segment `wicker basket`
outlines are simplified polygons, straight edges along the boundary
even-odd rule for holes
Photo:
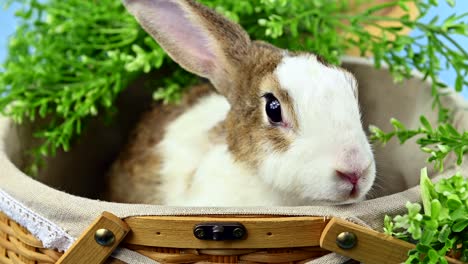
[[[30,178],[19,170],[27,161],[23,153],[36,143],[31,136],[31,129],[35,124],[16,126],[9,120],[0,120],[0,207],[0,253],[0,263],[80,263],[87,264],[119,261],[107,257],[113,252],[112,256],[128,263],[147,263],[151,260],[173,263],[200,263],[205,262],[228,263],[303,263],[319,257],[315,263],[339,263],[347,260],[327,253],[332,252],[368,263],[396,263],[404,260],[407,252],[413,245],[384,235],[374,230],[382,230],[383,215],[403,213],[406,200],[417,201],[419,196],[417,187],[402,191],[406,188],[390,190],[398,193],[345,207],[239,208],[175,208],[158,206],[117,204],[82,198],[90,195],[90,190],[96,193],[101,187],[95,180],[102,175],[126,136],[125,132],[131,127],[131,117],[136,116],[135,109],[130,102],[125,102],[127,112],[120,116],[114,127],[102,127],[102,123],[97,119],[71,152],[58,154],[47,161],[48,165],[40,172],[39,180],[76,196],[58,191]],[[430,105],[430,84],[417,77],[404,83],[405,89],[397,88],[388,72],[384,69],[376,70],[366,59],[344,59],[346,67],[355,74],[360,83],[360,98],[363,109],[365,126],[371,123],[390,130],[388,120],[393,115],[410,126],[416,125],[420,114],[425,114],[432,123],[437,117]],[[396,142],[391,142],[384,148],[376,146],[377,165],[385,165],[380,168],[381,173],[390,174],[406,173],[412,175],[424,166],[426,157],[413,141],[401,146]],[[238,241],[206,241],[197,239],[194,235],[194,226],[199,223],[216,223],[235,222],[243,224],[247,231],[247,236]],[[443,102],[457,106],[454,118],[456,127],[460,129],[468,129],[468,115],[465,102],[455,95],[443,97]],[[94,237],[97,229],[107,228],[115,234],[117,240],[110,246],[103,246],[97,243]],[[351,249],[342,249],[336,243],[337,236],[343,232],[350,232],[356,235],[358,243]],[[457,170],[468,171],[468,164],[461,168],[447,166],[445,174],[437,177],[451,176]],[[140,96],[131,94],[134,89],[129,88],[123,99],[141,103]],[[401,166],[389,166],[403,160],[411,161]],[[16,223],[23,224],[34,236]],[[451,156],[447,163],[455,163],[455,159]],[[109,211],[120,217],[107,213],[100,216],[103,211]],[[429,172],[433,177],[438,175],[434,172]],[[350,219],[353,223],[338,218]],[[451,259],[449,263],[458,263]],[[121,250],[113,251],[118,246]]]
[[[346,255],[354,256],[361,261],[368,263],[397,263],[404,260],[408,249],[413,247],[411,244],[367,230],[341,220],[331,220],[323,219],[323,224],[318,223],[315,227],[325,227],[325,230],[312,231],[308,239],[304,240],[310,243],[320,238],[320,246],[291,248],[265,249],[250,248],[246,249],[204,249],[186,248],[188,249],[155,247],[132,244],[135,240],[141,239],[138,234],[126,240],[126,247],[160,263],[294,263],[307,263],[330,252],[320,247],[331,247]],[[101,253],[106,250],[96,243],[86,242],[86,237],[93,236],[95,228],[102,228],[104,226],[94,225],[64,254],[43,247],[41,242],[32,236],[29,232],[0,212],[0,263],[9,264],[24,263],[28,264],[45,263],[84,263],[88,264],[97,263],[105,263],[116,264],[125,263],[116,259],[104,257],[93,253],[97,250]],[[357,235],[358,239],[365,240],[351,250],[334,247],[334,240],[338,233],[342,234],[342,228]],[[194,246],[193,242],[182,242],[185,237],[176,238],[181,235],[176,231],[168,236],[184,244]],[[446,258],[450,264],[461,264],[461,262],[451,258]],[[254,219],[263,219],[275,226],[274,221],[267,220],[263,217],[256,218],[249,217],[250,221]],[[161,222],[164,230],[165,224],[159,219],[153,222],[160,228]],[[178,222],[176,218],[162,220],[168,222]],[[321,219],[301,219],[302,223],[306,221],[316,221]],[[109,254],[119,243],[113,243],[116,244],[108,249]],[[282,230],[274,227],[267,230],[278,230],[281,236]],[[138,222],[143,219],[133,219],[128,222]],[[205,247],[213,247],[214,244],[207,243]],[[259,232],[266,231],[261,228],[254,231]],[[273,236],[272,232],[267,232],[266,236]],[[345,263],[360,263],[352,260]],[[156,219],[146,219],[146,223]],[[99,218],[95,223],[101,223]],[[306,226],[304,231],[309,231]],[[135,226],[138,231],[138,225]],[[300,239],[292,244],[302,240]],[[86,254],[87,258],[83,258]]]
[[[40,241],[33,236],[24,228],[0,212],[0,263],[10,264],[23,263],[31,264],[42,263],[56,263],[62,254],[50,249],[44,248],[41,241]]]
[[[223,249],[219,242],[214,241],[198,243],[183,233],[192,227],[191,221],[210,222],[226,218],[219,218],[193,217],[189,220],[178,217],[153,219],[149,218],[132,218],[121,224],[133,226],[133,234],[129,235],[125,241],[124,246],[158,262],[167,263],[199,263],[203,262],[224,263],[305,263],[329,253],[318,245],[322,232],[329,220],[322,218],[317,218],[291,217],[291,221],[299,225],[292,228],[292,232],[303,230],[306,234],[298,235],[295,241],[289,240],[296,235],[283,228],[292,222],[278,224],[278,218],[270,219],[263,217],[243,217],[235,216],[236,220],[248,219],[247,226],[254,237],[258,237],[259,233],[268,237],[276,236],[281,238],[265,242],[265,246],[276,243],[281,246],[305,243],[311,244],[317,244],[317,246],[286,248],[260,248],[259,240],[247,243],[251,248],[239,249],[248,239],[241,242],[240,246],[230,244],[231,249]],[[0,263],[103,263],[122,263],[114,259],[101,258],[93,255],[94,250],[104,251],[99,244],[86,242],[86,236],[94,236],[94,229],[104,227],[92,225],[64,255],[56,251],[44,248],[41,243],[26,230],[0,212],[1,223],[0,228]],[[165,235],[166,231],[170,233],[165,237],[171,242],[163,242],[157,239],[155,244],[165,243],[169,245],[176,243],[190,248],[156,247],[137,245],[152,243],[148,237],[148,233],[152,234]],[[380,242],[386,242],[390,247],[397,246],[413,247],[409,244],[387,237]],[[358,259],[371,260],[373,259],[365,257],[365,243],[361,243],[358,255]],[[83,260],[83,255],[92,255],[92,262]],[[257,221],[263,222],[258,229],[251,224]],[[404,259],[405,251],[395,252],[400,255],[399,259]],[[175,223],[175,230],[168,230],[170,224]],[[265,224],[271,224],[271,229],[265,229]],[[87,252],[84,254],[74,254],[74,252]],[[158,232],[153,232],[152,228],[157,228]],[[368,245],[375,242],[367,240]],[[384,261],[380,263],[395,263]],[[207,249],[198,249],[193,247],[198,247]],[[361,237],[359,231],[355,232]],[[391,259],[396,257],[392,254]],[[185,231],[181,229],[188,227]],[[179,219],[181,223],[176,223]]]

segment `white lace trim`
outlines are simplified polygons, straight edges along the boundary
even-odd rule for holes
[[[63,252],[69,248],[73,243],[75,239],[68,234],[62,229],[47,219],[35,213],[6,193],[0,189],[0,211],[24,227],[43,243],[44,247],[52,249],[56,249]]]

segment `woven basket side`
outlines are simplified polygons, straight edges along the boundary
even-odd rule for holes
[[[56,251],[44,248],[41,242],[32,235],[24,228],[19,225],[4,214],[0,212],[0,263],[14,264],[19,263],[31,264],[44,263],[54,263],[59,259],[62,254]]]
[[[305,263],[329,253],[331,253],[319,247],[296,248],[280,249],[234,249],[218,250],[196,249],[186,249],[164,248],[149,247],[145,246],[127,245],[128,248],[159,262],[164,263],[240,263]]]

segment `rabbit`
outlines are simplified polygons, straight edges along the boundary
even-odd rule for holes
[[[375,179],[376,169],[372,148],[363,129],[358,101],[357,81],[351,73],[339,67],[328,64],[317,54],[284,50],[262,41],[252,41],[240,26],[194,0],[125,0],[124,4],[128,10],[174,61],[190,72],[207,79],[211,82],[190,87],[179,106],[159,105],[144,115],[134,132],[133,139],[112,166],[108,180],[108,199],[119,202],[156,204],[172,206],[288,206],[348,204],[364,200]]]

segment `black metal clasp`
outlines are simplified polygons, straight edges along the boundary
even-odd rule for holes
[[[212,240],[216,241],[231,240],[239,240],[245,238],[247,232],[245,228],[242,224],[229,222],[230,223],[201,223],[194,226],[193,232],[195,237],[201,240]]]

